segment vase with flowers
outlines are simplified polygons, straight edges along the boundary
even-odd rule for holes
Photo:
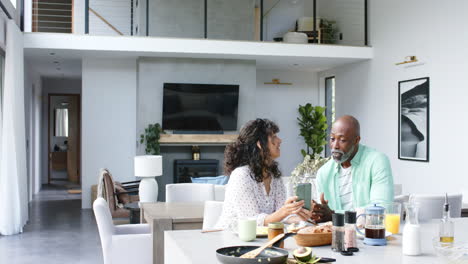
[[[302,149],[301,152],[304,158],[302,162],[291,172],[290,183],[294,190],[299,183],[312,183],[312,193],[313,199],[316,192],[316,188],[315,179],[317,172],[329,159],[321,156],[321,154],[327,142],[326,140],[327,120],[325,113],[325,107],[317,106],[314,107],[309,103],[304,106],[300,105],[298,111],[300,116],[297,118],[300,129],[300,135],[303,137],[306,144],[306,149]]]

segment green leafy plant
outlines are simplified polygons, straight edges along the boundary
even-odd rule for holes
[[[145,129],[145,133],[140,135],[140,143],[142,144],[146,142],[146,145],[145,150],[146,154],[157,155],[161,154],[160,153],[160,144],[159,142],[160,138],[160,134],[165,134],[165,133],[162,129],[159,123],[155,123],[157,124],[151,124],[146,128]]]
[[[303,156],[310,155],[313,157],[317,154],[320,154],[323,150],[324,145],[328,142],[326,141],[327,119],[325,115],[325,107],[317,106],[313,106],[309,103],[303,106],[299,105],[298,111],[301,116],[297,118],[300,128],[300,134],[304,139],[307,146],[306,150],[302,149],[301,152]]]
[[[336,23],[336,22],[337,21],[324,19],[322,17],[320,25],[321,35],[321,43],[324,44],[332,44],[336,43],[337,40],[338,30]]]

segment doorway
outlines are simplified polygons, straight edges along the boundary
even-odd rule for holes
[[[80,166],[81,162],[80,158],[81,154],[81,94],[48,94],[48,184],[61,185],[68,189],[68,193],[81,193],[81,183]]]

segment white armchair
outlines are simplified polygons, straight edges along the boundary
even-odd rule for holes
[[[190,183],[180,183],[176,184],[166,184],[166,202],[170,203],[171,202],[199,202],[210,201],[214,200],[214,184]]]
[[[226,187],[228,185],[214,185],[214,200],[217,201],[224,201],[225,197],[225,193]]]
[[[205,204],[204,208],[203,229],[209,229],[213,228],[216,224],[220,216],[221,216],[224,202],[222,201],[206,201]]]
[[[152,235],[149,225],[145,224],[138,224],[114,226],[107,202],[102,197],[98,197],[93,204],[93,208],[99,232],[103,252],[104,264],[134,263],[151,264],[153,260],[152,245]]]

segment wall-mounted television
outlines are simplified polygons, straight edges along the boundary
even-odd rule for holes
[[[216,132],[225,131],[233,131],[237,130],[238,107],[239,85],[213,84],[199,84],[177,83],[164,83],[163,96],[163,118],[162,127],[164,130],[201,132],[206,131]]]

